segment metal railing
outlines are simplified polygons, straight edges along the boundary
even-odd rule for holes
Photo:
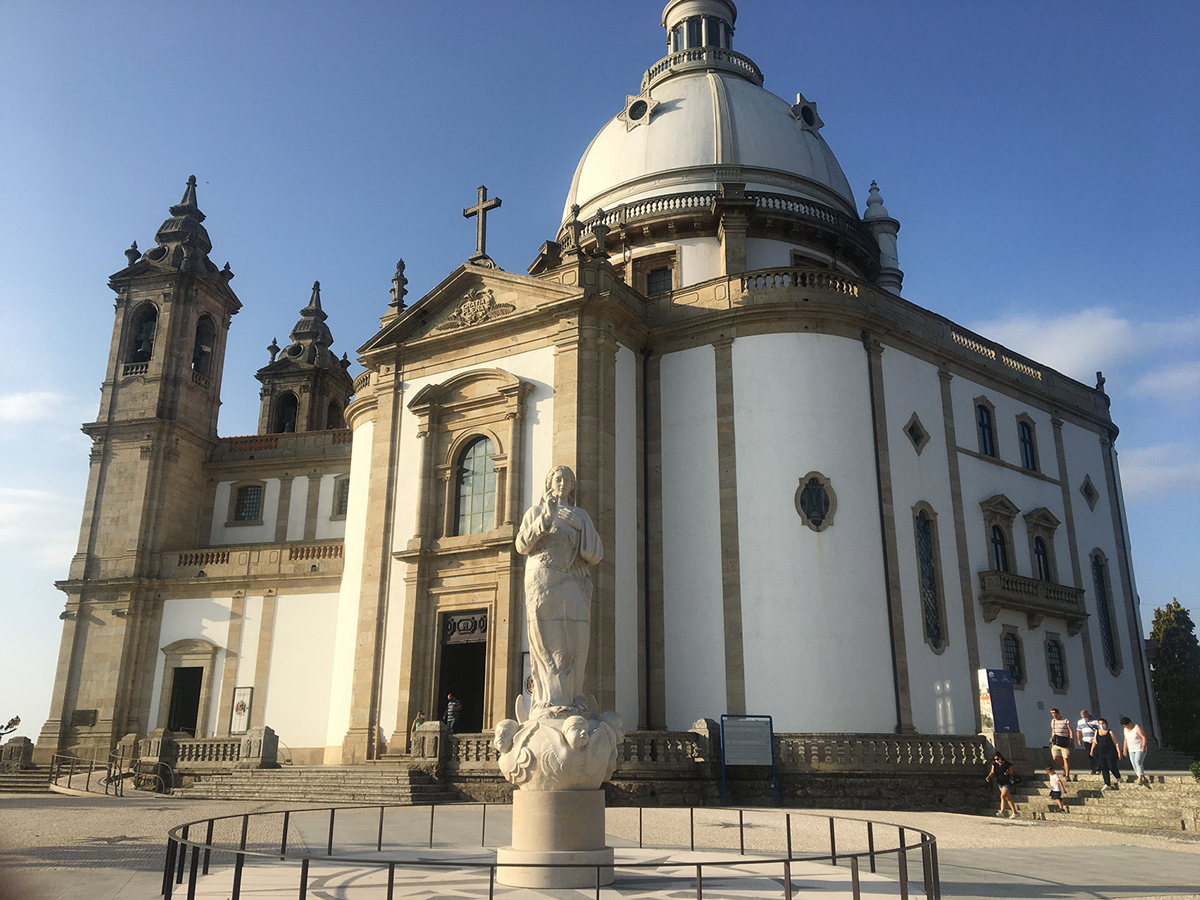
[[[122,755],[120,750],[113,750],[103,763],[97,758],[85,759],[66,753],[56,753],[51,758],[49,784],[90,793],[94,784],[109,796],[124,797],[126,780],[133,779],[136,788],[143,789],[152,782],[159,793],[169,794],[171,790],[166,780],[159,773],[140,771],[137,759]],[[169,771],[171,767],[161,764],[163,768]],[[77,780],[82,778],[82,788]]]
[[[400,809],[416,814],[422,807],[382,805],[307,809],[213,817],[177,826],[169,831],[162,881],[162,897],[171,900],[176,887],[187,884],[186,897],[195,898],[198,878],[209,875],[214,854],[233,858],[231,900],[240,900],[247,860],[271,864],[299,864],[296,888],[300,900],[307,898],[312,864],[335,864],[386,872],[386,897],[394,896],[397,869],[487,871],[489,899],[493,896],[501,867],[596,869],[596,896],[598,900],[605,871],[647,876],[655,869],[677,889],[681,881],[694,885],[697,900],[703,900],[707,869],[754,868],[744,875],[778,883],[782,874],[783,897],[792,900],[794,887],[792,863],[825,863],[848,870],[852,898],[860,900],[862,866],[878,878],[882,861],[894,861],[899,897],[909,900],[909,853],[919,852],[922,888],[927,900],[941,900],[936,837],[924,830],[866,820],[765,810],[703,808],[699,811],[715,821],[700,823],[728,836],[735,823],[722,821],[736,813],[737,846],[700,848],[735,852],[745,860],[720,858],[679,861],[627,862],[576,864],[423,859],[411,860],[392,858],[404,850],[435,849],[437,806],[428,805],[428,836],[417,843],[384,842],[386,812]],[[644,809],[637,807],[636,847],[697,851],[697,809],[651,809],[654,816],[672,815],[677,835],[682,833],[683,817],[687,815],[687,844],[646,843]],[[776,853],[747,852],[747,812],[782,817],[781,832],[773,835],[785,845]],[[828,852],[796,850],[793,834],[793,819],[802,819],[822,833],[819,821],[828,821]],[[344,840],[350,849],[374,846],[375,857],[336,853],[338,823],[353,815],[357,821],[347,830],[362,835],[368,814],[374,842]],[[488,809],[511,809],[510,805],[483,803],[443,810],[443,816],[479,810],[479,847],[487,847]],[[306,837],[300,835],[295,821],[303,815],[320,817],[320,825]],[[865,825],[865,846],[847,850],[847,831],[860,832]],[[750,824],[751,843],[763,842],[762,825]],[[289,831],[295,831],[304,850],[289,849]],[[374,895],[374,885],[360,884],[362,896]],[[470,850],[460,839],[451,849]],[[254,819],[255,847],[248,841]],[[629,847],[633,848],[632,823],[626,823],[630,830]],[[452,833],[464,833],[460,822]],[[894,847],[888,836],[896,835]]]

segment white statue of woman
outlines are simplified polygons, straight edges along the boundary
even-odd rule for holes
[[[548,472],[541,502],[527,510],[515,541],[516,551],[527,556],[525,579],[525,598],[533,683],[532,716],[559,715],[586,709],[587,701],[582,693],[584,673],[588,652],[592,585],[588,567],[603,558],[602,542],[586,510],[574,505],[576,480],[571,468],[557,465]]]

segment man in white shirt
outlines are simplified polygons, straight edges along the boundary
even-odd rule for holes
[[[1096,720],[1091,717],[1086,709],[1081,711],[1076,727],[1076,737],[1077,743],[1088,755],[1091,762],[1091,774],[1096,775],[1097,771],[1095,758],[1091,755],[1091,746],[1094,741],[1097,725]]]

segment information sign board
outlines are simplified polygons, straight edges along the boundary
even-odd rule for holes
[[[1000,733],[1014,733],[1020,731],[1011,672],[1005,669],[979,669],[978,674],[982,724],[984,729]]]
[[[722,741],[725,765],[773,765],[773,738],[770,718],[730,718],[722,717]]]

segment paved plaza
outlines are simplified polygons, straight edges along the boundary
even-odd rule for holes
[[[1187,835],[1150,834],[1076,826],[1064,821],[1005,820],[956,814],[828,811],[831,816],[861,818],[929,831],[937,836],[944,898],[1200,898],[1200,842]],[[299,808],[297,804],[250,802],[201,802],[158,797],[80,798],[40,794],[0,796],[0,899],[29,898],[40,900],[150,900],[160,895],[166,831],[172,826],[202,818]],[[438,844],[460,841],[479,855],[479,809],[439,808]],[[361,885],[364,898],[385,896],[378,874],[366,876],[315,868],[310,897],[330,896],[339,883]],[[486,896],[486,876],[480,885],[459,875],[443,879],[427,876],[406,896]],[[792,819],[796,849],[827,853],[827,820],[805,818],[825,811],[796,810]],[[611,809],[608,827],[619,853],[636,856],[637,810]],[[277,896],[295,896],[294,871],[265,869],[255,872],[257,890],[244,896],[265,897],[271,884],[281,887]],[[761,850],[771,851],[779,833],[774,811],[746,811],[747,834],[764,836]],[[831,866],[813,867],[794,876],[807,892],[837,897]],[[419,810],[400,809],[388,823],[389,836],[407,840],[401,832],[427,833]],[[292,815],[293,835],[312,846],[322,845],[325,819]],[[370,843],[365,811],[360,822],[348,814],[339,820],[338,844]],[[203,896],[228,897],[229,875],[214,856],[214,874],[201,882]],[[489,846],[504,841],[507,825],[504,808],[494,808],[485,824]],[[279,816],[252,821],[250,844],[274,841],[270,828]],[[712,886],[712,896],[774,896],[759,887],[744,889],[729,880],[725,893]],[[865,894],[872,897],[899,895],[894,881],[873,883]],[[646,832],[666,826],[661,811],[645,810]],[[912,853],[912,896],[919,896],[919,854]],[[505,890],[496,896],[549,896],[549,892]],[[854,835],[847,835],[842,851],[853,850]],[[644,885],[622,895],[645,896]],[[877,829],[879,846],[890,839]]]

